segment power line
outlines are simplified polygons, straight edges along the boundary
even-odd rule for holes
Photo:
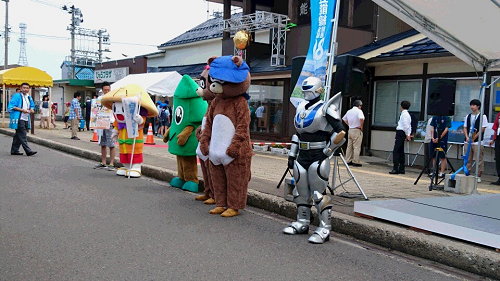
[[[30,33],[26,33],[25,32],[26,36],[31,36],[49,39],[58,40],[68,40],[71,38],[69,37],[60,36],[50,35],[38,34]],[[124,42],[118,42],[110,41],[110,43],[115,44],[128,45],[143,46],[147,46],[156,47],[159,45],[147,44],[136,43]],[[17,34],[21,34],[20,32],[12,31],[10,31],[10,33]],[[33,1],[35,0],[31,0]]]
[[[30,1],[34,2],[48,6],[60,9],[62,9],[63,5],[54,3],[46,0],[30,0]]]

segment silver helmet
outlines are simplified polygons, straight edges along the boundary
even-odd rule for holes
[[[320,94],[324,92],[323,84],[321,80],[322,79],[320,79],[316,77],[308,77],[303,81],[302,86],[302,91],[304,95],[305,100],[312,100],[317,97],[321,95]]]

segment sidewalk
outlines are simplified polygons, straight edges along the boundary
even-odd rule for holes
[[[421,257],[433,260],[478,274],[500,278],[500,254],[491,249],[485,249],[479,246],[435,235],[422,234],[391,223],[377,220],[370,220],[354,216],[353,210],[354,202],[363,199],[355,182],[351,180],[335,190],[332,224],[335,231],[400,251],[414,254],[414,247],[422,247]],[[453,196],[464,196],[437,190],[428,191],[430,180],[424,173],[416,185],[413,184],[421,172],[419,168],[408,167],[405,175],[392,175],[388,173],[392,167],[392,163],[377,157],[361,156],[363,167],[350,167],[361,188],[370,200],[380,200],[404,198],[415,198]],[[252,159],[252,178],[249,185],[248,204],[272,212],[292,218],[296,216],[295,204],[284,200],[284,181],[279,190],[276,187],[286,169],[287,159],[285,155],[257,152]],[[64,123],[56,122],[58,128],[50,130],[35,128],[35,135],[28,134],[29,141],[100,162],[100,149],[96,142],[91,142],[93,131],[78,132],[79,141],[70,139],[71,131],[63,129]],[[168,152],[167,146],[159,137],[154,137],[156,145],[143,145],[144,156],[143,175],[169,181],[176,173],[176,158]],[[500,186],[489,185],[496,177],[484,175],[478,187],[479,194],[500,193]],[[337,185],[349,179],[348,173],[339,156],[338,159]],[[11,135],[15,132],[7,128],[0,128],[0,133]],[[478,259],[474,265],[470,265],[471,255]],[[118,163],[118,152],[115,162]],[[110,176],[114,176],[114,172],[110,172]],[[199,169],[200,179],[202,174]]]

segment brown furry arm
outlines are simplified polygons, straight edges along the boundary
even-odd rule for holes
[[[241,147],[244,142],[249,141],[250,136],[249,131],[250,117],[250,113],[248,105],[245,98],[239,96],[235,105],[235,110],[237,114],[236,118],[237,124],[235,124],[235,134],[232,139],[231,143],[228,148],[226,152],[227,155],[233,158],[238,158],[240,153]]]
[[[169,135],[170,127],[169,127],[164,134],[163,138],[163,142],[166,143],[169,141]]]
[[[208,155],[209,151],[209,146],[211,138],[212,133],[212,129],[214,109],[217,103],[217,98],[213,100],[212,100],[206,114],[205,126],[201,134],[201,137],[199,141],[200,143],[200,150],[204,156]]]
[[[178,140],[177,139],[177,144],[181,146],[185,145],[189,137],[190,137],[194,130],[194,126],[190,125],[184,128],[181,133],[177,136]]]
[[[195,136],[198,141],[200,141],[201,135],[201,126],[197,126],[199,127],[195,130]]]

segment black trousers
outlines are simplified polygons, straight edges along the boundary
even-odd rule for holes
[[[85,118],[87,131],[91,130],[89,129],[90,121],[90,115],[89,113],[87,118],[87,115]]]
[[[430,151],[430,143],[424,143],[424,165],[429,162],[430,159],[432,154]],[[429,163],[429,164],[424,172],[426,173],[430,173],[432,166],[431,168],[432,164],[433,163]]]
[[[19,152],[19,149],[21,145],[26,153],[31,152],[31,150],[27,143],[27,141],[28,121],[20,120],[18,122],[18,127],[14,136],[11,148],[11,153]]]
[[[404,149],[404,145],[406,138],[406,134],[401,130],[397,130],[396,133],[395,142],[393,152],[393,169],[399,171],[403,171],[405,170],[404,157],[405,156]]]

